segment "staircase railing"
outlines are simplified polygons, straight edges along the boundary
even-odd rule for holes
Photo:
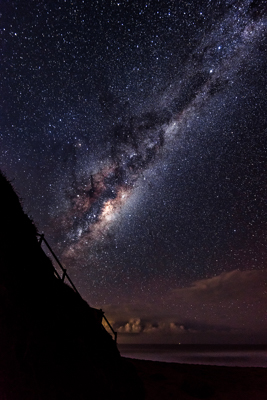
[[[55,267],[54,268],[55,275],[61,280],[64,282],[65,277],[66,278],[75,292],[81,297],[80,294],[72,281],[67,273],[67,271],[62,265],[50,246],[47,241],[44,237],[44,234],[38,234],[36,235],[40,237],[39,242],[40,246],[41,245],[43,241],[47,247],[54,258],[58,265],[62,271],[62,276],[59,275]]]
[[[81,297],[81,296],[68,274],[66,269],[64,268],[44,236],[44,234],[39,234],[38,232],[37,236],[40,238],[39,241],[40,246],[44,243],[54,258],[62,272],[62,276],[61,277],[53,264],[53,266],[55,275],[64,283],[65,277],[75,292]],[[117,332],[115,332],[105,315],[102,309],[98,310],[102,313],[102,317],[105,321],[110,329],[114,336],[114,341],[117,342]]]

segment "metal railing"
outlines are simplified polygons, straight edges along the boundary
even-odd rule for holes
[[[66,269],[64,268],[59,260],[53,251],[51,247],[47,241],[44,237],[44,234],[41,234],[37,233],[37,236],[40,237],[39,242],[40,246],[44,243],[54,258],[62,272],[62,276],[60,276],[60,275],[53,264],[54,272],[57,278],[64,282],[65,277],[75,292],[82,298],[80,294],[69,276]],[[113,328],[104,314],[103,310],[102,309],[98,310],[102,313],[102,318],[104,319],[114,336],[114,340],[117,344],[117,332],[115,332]],[[105,327],[102,324],[103,328]]]
[[[58,265],[62,271],[62,275],[61,278],[54,266],[53,265],[55,274],[58,278],[64,282],[65,277],[66,278],[75,292],[81,297],[77,289],[67,273],[67,271],[62,265],[50,246],[47,241],[44,237],[44,234],[38,234],[36,235],[40,237],[39,242],[40,246],[41,245],[43,241],[47,247],[54,258]]]
[[[105,313],[101,310],[103,314],[102,315],[105,321],[114,335],[114,339],[117,344],[117,332],[115,331],[114,330],[108,320],[104,314]]]

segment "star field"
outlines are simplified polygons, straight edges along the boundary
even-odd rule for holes
[[[230,298],[245,312],[255,300],[257,312],[249,315],[235,330],[247,326],[246,341],[253,326],[260,326],[264,319],[264,309],[249,289],[240,306],[238,287],[245,287],[252,276],[254,288],[266,271],[266,233],[267,211],[266,204],[267,122],[266,118],[267,8],[264,1],[163,1],[133,2],[125,1],[56,1],[4,2],[1,6],[1,94],[0,168],[13,183],[23,202],[24,207],[56,251],[82,295],[91,304],[100,307],[106,305],[117,329],[124,334],[130,320],[140,320],[138,331],[140,338],[148,327],[161,327],[167,317],[169,330],[179,336],[182,332],[171,328],[193,326],[197,319],[209,326],[222,317]],[[202,302],[209,310],[207,319],[199,309],[189,311],[194,301]],[[232,309],[225,323],[231,331],[236,316]],[[261,304],[266,297],[265,285],[260,284]],[[213,296],[222,281],[226,292],[219,290],[215,301]],[[178,306],[177,302],[182,302],[185,312],[173,312]],[[153,320],[141,323],[153,314]]]

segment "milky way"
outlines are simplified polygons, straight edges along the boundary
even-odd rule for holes
[[[228,89],[226,87],[233,85],[239,69],[243,68],[245,61],[251,54],[266,32],[266,23],[260,18],[264,11],[264,7],[253,13],[253,7],[241,6],[227,12],[223,19],[219,20],[204,37],[179,72],[179,80],[174,80],[170,87],[157,98],[153,97],[148,101],[152,104],[145,113],[141,113],[137,116],[126,116],[121,122],[111,129],[107,147],[111,150],[108,158],[102,161],[101,169],[87,177],[86,183],[82,185],[76,182],[75,193],[70,199],[70,206],[61,219],[59,224],[68,234],[67,249],[65,254],[76,258],[82,250],[88,248],[92,241],[103,239],[110,226],[115,222],[122,208],[131,198],[131,194],[143,172],[153,167],[154,163],[161,161],[163,150],[169,149],[173,146],[179,147],[183,141],[182,137],[187,125],[192,125],[195,119],[201,118],[201,112],[215,95]]]
[[[167,1],[130,2],[125,0],[121,2],[23,2],[16,1],[1,4],[2,71],[1,94],[0,167],[12,181],[22,200],[25,211],[32,216],[39,230],[43,232],[86,300],[99,307],[106,305],[116,327],[122,334],[136,325],[140,334],[156,331],[179,335],[194,332],[217,332],[239,331],[245,319],[248,327],[247,335],[263,322],[262,305],[265,297],[260,283],[266,274],[266,236],[267,94],[267,9],[265,0],[211,1],[205,0],[182,2]],[[248,288],[251,276],[259,288],[259,298]],[[244,300],[238,287],[244,288],[248,294]],[[237,312],[240,317],[240,324],[234,329]]]

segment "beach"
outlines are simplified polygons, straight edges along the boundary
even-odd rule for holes
[[[146,400],[186,400],[195,399],[228,400],[267,400],[267,368],[247,367],[232,367],[170,363],[144,360],[132,359],[127,358],[128,361],[134,365],[138,373],[144,384],[146,395]]]

